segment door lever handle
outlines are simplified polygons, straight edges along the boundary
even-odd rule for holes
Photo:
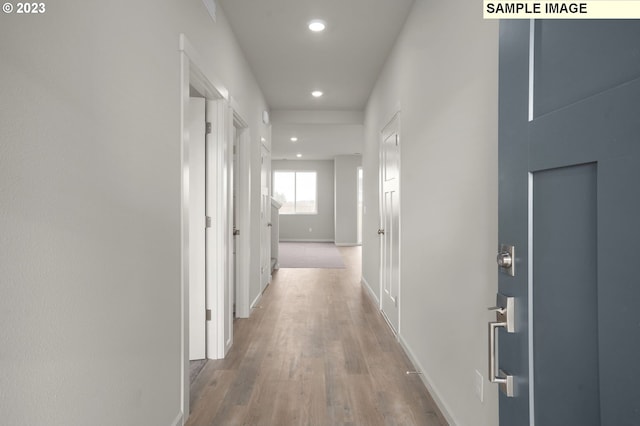
[[[385,233],[384,229],[378,229],[377,233],[379,234],[377,235],[384,235]]]
[[[497,306],[493,306],[488,308],[489,311],[496,311],[500,313],[500,314],[504,314],[506,312],[506,308]]]

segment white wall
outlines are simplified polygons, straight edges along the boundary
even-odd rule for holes
[[[179,34],[183,32],[242,107],[257,147],[251,154],[254,167],[259,164],[259,137],[269,133],[259,120],[266,104],[219,7],[218,23],[213,24],[200,0],[154,0],[95,2],[60,0],[48,3],[44,16],[0,15],[0,55],[0,263],[0,384],[0,423],[10,425],[172,425],[180,410],[180,276],[180,101]],[[258,282],[258,227],[252,228],[252,280]],[[254,206],[259,206],[259,171],[252,174]]]
[[[316,160],[312,161],[300,160],[272,160],[272,172],[280,170],[303,171],[317,171],[317,214],[302,214],[294,215],[280,214],[280,241],[333,241],[334,237],[334,160]]]
[[[484,21],[473,2],[429,1],[417,0],[405,26],[368,102],[365,123],[365,147],[363,155],[366,212],[363,233],[363,277],[379,295],[378,186],[378,148],[380,131],[397,109],[401,109],[401,294],[401,339],[408,348],[452,423],[467,426],[492,426],[498,424],[497,386],[487,383],[487,322],[492,318],[486,307],[494,305],[497,286],[495,259],[497,240],[497,128],[498,22]],[[475,369],[485,376],[485,400],[482,404],[474,393]]]
[[[342,155],[334,157],[335,181],[334,179],[335,195],[335,243],[345,245],[355,245],[358,243],[357,238],[357,200],[358,169],[362,163],[362,159],[361,155]]]

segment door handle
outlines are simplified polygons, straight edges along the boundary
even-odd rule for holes
[[[377,235],[384,235],[385,233],[384,229],[378,229],[377,233],[379,234]]]
[[[267,223],[267,227],[272,227],[272,223]]]
[[[234,227],[233,230],[233,235],[235,236],[240,235],[240,230]]]
[[[489,379],[491,383],[496,383],[500,385],[500,389],[505,393],[507,397],[514,397],[513,376],[507,374],[500,369],[498,374],[496,374],[496,330],[502,327],[506,328],[507,324],[506,322],[489,322]]]
[[[500,388],[507,397],[512,397],[515,395],[513,381],[513,376],[507,374],[503,371],[497,368],[496,343],[496,333],[499,328],[503,328],[509,333],[515,333],[515,326],[514,322],[515,318],[514,311],[515,303],[513,297],[507,297],[501,294],[497,294],[497,306],[487,308],[496,312],[497,321],[489,322],[489,382],[499,384]],[[496,374],[496,369],[499,372]]]

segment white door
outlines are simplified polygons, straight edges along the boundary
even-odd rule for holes
[[[207,101],[207,120],[211,125],[212,133],[207,135],[206,142],[206,214],[209,222],[206,231],[206,288],[207,308],[211,313],[207,323],[207,357],[211,359],[223,358],[231,346],[233,338],[232,302],[229,280],[229,268],[232,234],[230,212],[232,208],[229,196],[230,169],[232,128],[232,114],[226,100]]]
[[[270,161],[270,154],[267,148],[263,144],[261,156],[262,167],[261,174],[261,290],[263,290],[269,282],[271,277],[270,257],[271,237],[271,205],[269,191]]]
[[[357,244],[362,244],[362,239],[363,207],[363,167],[358,167],[357,172]]]
[[[399,330],[400,263],[399,242],[399,168],[400,164],[399,145],[399,116],[397,114],[383,130],[380,149],[380,220],[381,226],[378,232],[381,240],[381,264],[380,269],[381,293],[381,310],[392,328],[396,334]]]
[[[225,189],[222,200],[226,203],[223,224],[223,237],[225,241],[223,250],[225,266],[224,295],[224,357],[229,352],[233,342],[234,289],[235,287],[235,274],[233,258],[234,237],[233,233],[234,213],[234,152],[235,128],[233,122],[233,110],[225,101],[224,106],[226,111],[224,117],[224,139],[222,144],[224,163],[222,167],[225,183]]]
[[[188,285],[189,303],[189,360],[196,360],[205,358],[205,266],[205,98],[191,98],[188,111],[189,139],[188,145],[189,159],[189,281]]]
[[[232,271],[231,282],[233,313],[233,318],[236,317],[236,309],[237,304],[236,300],[237,296],[237,285],[239,275],[237,257],[237,250],[239,230],[237,228],[239,220],[238,219],[238,196],[237,198],[239,178],[237,158],[238,160],[239,135],[240,129],[234,126],[233,129],[233,143],[232,154],[233,158],[231,165],[230,176],[232,176],[232,182],[230,186],[232,189],[231,193],[232,211],[232,255],[230,269]]]

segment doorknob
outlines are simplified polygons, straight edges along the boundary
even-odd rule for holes
[[[499,267],[506,273],[510,276],[515,276],[515,249],[513,245],[500,244],[496,260]]]
[[[385,233],[384,229],[378,229],[377,233],[379,234],[377,235],[384,235]]]
[[[515,333],[514,297],[508,297],[498,293],[497,298],[497,305],[488,309],[496,312],[496,321],[489,322],[489,378],[490,382],[499,384],[501,390],[508,397],[514,397],[513,376],[507,374],[503,371],[499,369],[498,374],[496,374],[496,330],[503,327],[509,333]]]

